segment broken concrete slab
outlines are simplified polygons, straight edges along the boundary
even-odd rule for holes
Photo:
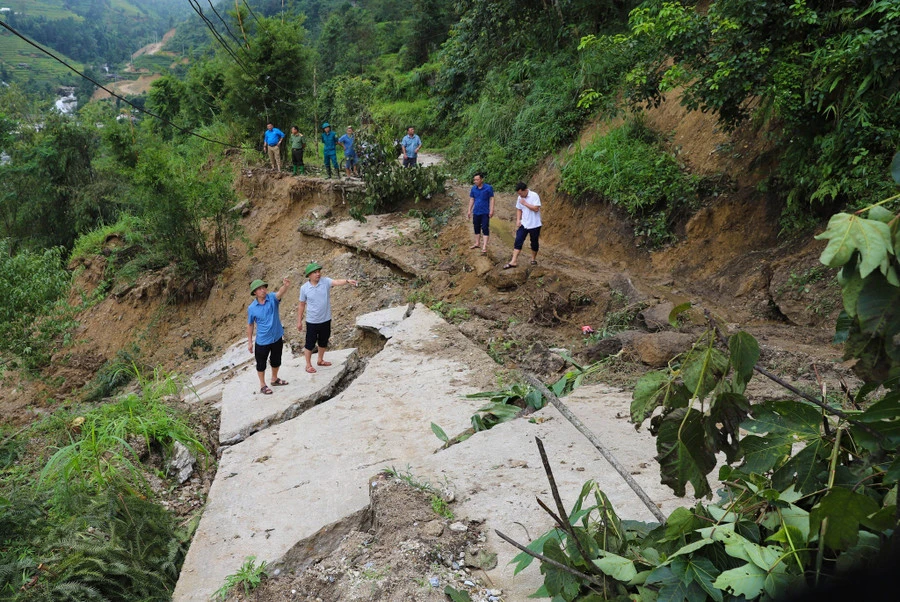
[[[502,590],[504,600],[524,600],[544,582],[537,561],[514,578],[510,560],[520,552],[494,534],[495,529],[526,545],[553,527],[552,519],[536,504],[535,495],[554,508],[553,500],[535,441],[537,436],[543,441],[566,511],[571,510],[585,482],[593,479],[609,498],[621,518],[653,522],[654,518],[629,487],[586,438],[581,434],[551,405],[529,417],[498,425],[488,431],[477,433],[467,440],[411,465],[411,472],[422,480],[445,483],[455,488],[457,501],[450,507],[455,514],[474,520],[484,519],[489,547],[499,555],[497,567],[486,572],[493,586]],[[677,498],[670,489],[661,484],[654,439],[647,431],[636,431],[628,419],[631,395],[601,384],[581,387],[562,400],[604,443],[667,516],[676,507],[694,504],[694,498]]]
[[[428,269],[428,260],[423,254],[408,244],[402,244],[418,234],[420,227],[418,219],[399,216],[395,214],[366,216],[366,222],[359,222],[355,220],[348,220],[329,225],[303,224],[299,230],[305,234],[318,237],[366,252],[393,265],[409,275],[414,276]]]
[[[319,529],[365,508],[369,502],[367,477],[391,465],[399,470],[433,455],[440,443],[429,428],[432,421],[453,434],[464,430],[483,400],[467,399],[463,395],[493,388],[495,364],[488,355],[465,338],[457,329],[420,304],[406,320],[401,321],[382,351],[371,358],[364,371],[340,394],[293,419],[260,431],[223,452],[208,501],[185,561],[173,598],[177,602],[207,599],[251,554],[259,560],[276,561],[299,541],[316,533]]]
[[[240,366],[248,364],[253,360],[253,355],[247,352],[247,341],[245,337],[227,348],[219,359],[203,368],[192,375],[188,389],[183,396],[185,402],[192,403],[220,400],[225,384],[233,375],[233,370]]]
[[[241,368],[235,377],[225,386],[221,406],[219,445],[232,445],[267,427],[293,418],[318,403],[333,396],[336,387],[345,374],[356,366],[356,349],[348,349],[328,352],[326,358],[333,366],[323,367],[319,366],[315,374],[305,373],[305,358],[300,355],[292,357],[286,348],[279,375],[291,383],[285,386],[271,387],[273,394],[265,395],[260,392],[255,363]]]
[[[400,322],[408,316],[410,306],[398,306],[358,316],[356,320],[356,326],[361,329],[374,332],[388,339],[392,338],[395,331]]]

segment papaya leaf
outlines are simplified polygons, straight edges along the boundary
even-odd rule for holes
[[[811,493],[824,486],[827,473],[827,465],[824,461],[828,454],[828,446],[824,439],[819,438],[808,442],[805,447],[795,454],[777,470],[772,475],[772,485],[779,489],[785,489],[793,483],[797,490],[805,494]]]
[[[656,407],[663,406],[669,408],[685,407],[691,395],[684,386],[671,377],[667,371],[655,371],[643,375],[638,381],[635,386],[630,410],[632,422],[636,425],[641,425]]]
[[[900,289],[891,285],[881,275],[876,275],[865,280],[857,302],[857,314],[860,328],[863,333],[884,336],[890,338],[900,330]]]
[[[685,385],[691,393],[700,399],[705,398],[707,394],[715,388],[717,383],[726,373],[728,366],[728,359],[719,351],[710,345],[696,353],[691,353],[685,361],[682,367],[682,377]]]
[[[865,495],[840,487],[835,487],[827,492],[810,511],[810,528],[812,532],[818,532],[822,521],[827,519],[823,543],[832,550],[846,550],[857,544],[860,527],[860,522],[879,510],[878,503]]]
[[[447,443],[449,439],[445,432],[440,426],[433,422],[431,424],[431,429],[433,432],[442,442]]]
[[[678,316],[692,307],[692,302],[686,302],[678,305],[673,308],[670,313],[668,317],[668,321],[670,325],[674,328],[678,328]]]
[[[740,459],[740,441],[739,426],[749,412],[750,404],[744,396],[739,394],[726,392],[717,395],[710,406],[709,419],[703,421],[707,433],[707,437],[715,452],[725,452],[727,463],[732,463]]]
[[[833,344],[841,344],[847,341],[849,337],[851,329],[854,323],[854,320],[846,311],[842,310],[839,315],[835,323],[835,332],[832,341]]]
[[[751,563],[739,567],[722,572],[713,583],[714,587],[727,591],[735,596],[743,596],[748,600],[756,599],[765,588],[766,571]]]
[[[676,575],[670,566],[662,566],[653,570],[647,579],[646,584],[650,585],[659,584],[659,589],[657,602],[702,602],[706,601],[706,595],[701,586],[692,580],[683,581],[680,575]]]
[[[602,558],[594,559],[592,563],[605,574],[619,581],[626,583],[630,581],[637,575],[637,571],[632,560],[606,551],[600,551]]]
[[[860,251],[860,260],[859,267],[860,275],[864,278],[880,266],[884,258],[889,254],[893,254],[890,229],[885,223],[845,213],[839,213],[832,216],[825,231],[814,238],[818,240],[828,239],[828,243],[819,258],[822,263],[834,268],[840,267],[849,261],[854,251]]]
[[[867,215],[868,219],[879,221],[885,223],[889,223],[895,216],[895,214],[881,205],[877,205],[870,208]]]
[[[741,383],[745,384],[748,383],[753,374],[754,367],[759,358],[760,352],[759,345],[755,338],[746,332],[740,331],[731,336],[728,341],[729,353],[730,351],[729,361],[735,372],[735,375],[740,378]]]
[[[849,316],[855,317],[857,313],[857,305],[860,293],[863,287],[864,281],[856,269],[855,262],[851,262],[844,266],[839,273],[838,281],[841,287],[842,300],[844,309]]]
[[[698,411],[687,408],[679,408],[664,416],[655,418],[656,441],[661,474],[661,482],[670,487],[679,498],[685,496],[685,485],[690,481],[696,497],[705,497],[712,493],[706,477],[713,469],[716,463],[714,452],[707,443],[703,426],[703,415]]]

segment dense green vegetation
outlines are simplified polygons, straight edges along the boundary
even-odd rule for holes
[[[148,469],[135,449],[139,442],[158,457],[157,478],[164,476],[162,462],[169,457],[175,441],[182,443],[203,459],[205,451],[183,416],[162,403],[165,396],[179,392],[177,383],[166,375],[137,373],[141,392],[127,395],[115,402],[92,409],[61,410],[17,434],[0,433],[0,533],[4,533],[0,556],[0,598],[7,600],[56,602],[60,600],[170,600],[190,537],[190,531],[175,524],[175,517],[155,501],[147,482]]]

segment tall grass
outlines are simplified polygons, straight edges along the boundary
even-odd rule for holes
[[[605,202],[622,207],[634,221],[635,234],[646,239],[650,246],[659,246],[675,239],[674,226],[679,217],[696,207],[698,200],[698,179],[683,172],[674,156],[665,150],[656,134],[647,128],[641,121],[633,120],[595,139],[585,147],[577,151],[563,169],[560,189],[583,202]]]

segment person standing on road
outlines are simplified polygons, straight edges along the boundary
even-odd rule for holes
[[[352,127],[348,126],[346,130],[346,134],[342,135],[338,140],[338,144],[342,146],[346,163],[346,175],[349,177],[356,173],[357,157],[354,146],[355,138]]]
[[[325,121],[322,125],[323,131],[321,137],[323,144],[323,153],[325,166],[328,178],[332,178],[332,165],[339,176],[339,168],[336,157],[336,153],[337,135],[332,131],[329,123]]]
[[[264,150],[267,154],[270,160],[273,169],[280,172],[281,168],[280,144],[285,135],[282,131],[274,127],[272,123],[268,123],[264,135]]]
[[[282,356],[284,331],[279,314],[280,301],[289,286],[289,280],[285,278],[281,287],[274,293],[269,293],[265,281],[258,279],[250,284],[251,294],[254,298],[247,311],[248,315],[247,335],[249,352],[255,355],[256,365],[260,386],[260,393],[267,395],[272,394],[272,390],[266,385],[265,378],[266,361],[270,361],[272,376],[271,385],[280,386],[290,384],[278,377]],[[253,338],[254,325],[257,325],[257,335],[255,348]]]
[[[305,174],[304,158],[303,157],[305,149],[305,139],[299,130],[297,126],[292,126],[291,130],[290,141],[291,155],[293,174],[296,175],[299,169],[299,174]]]
[[[403,167],[413,167],[417,166],[417,155],[422,143],[418,135],[416,135],[413,127],[407,128],[407,135],[402,138],[401,142],[403,163]]]
[[[318,372],[312,365],[312,351],[318,346],[317,366],[327,367],[333,364],[324,360],[324,355],[327,349],[331,332],[331,318],[332,320],[330,293],[331,288],[350,284],[357,287],[358,281],[350,279],[333,279],[321,276],[322,266],[315,262],[311,262],[305,269],[305,275],[309,280],[301,286],[300,290],[297,317],[297,325],[298,331],[303,332],[304,314],[307,328],[305,339],[304,354],[306,361],[306,372],[311,374]]]
[[[529,190],[525,182],[518,182],[516,186],[517,197],[516,204],[516,233],[512,258],[502,269],[509,269],[517,267],[517,261],[526,237],[530,237],[530,245],[532,253],[531,265],[537,265],[537,256],[539,248],[539,237],[542,223],[540,211],[541,203],[538,193]]]
[[[472,219],[474,231],[473,243],[470,249],[476,249],[480,246],[482,250],[482,255],[486,255],[489,237],[489,221],[494,213],[494,192],[491,185],[484,183],[483,174],[479,172],[473,176],[473,185],[470,191],[470,200],[467,217]]]

